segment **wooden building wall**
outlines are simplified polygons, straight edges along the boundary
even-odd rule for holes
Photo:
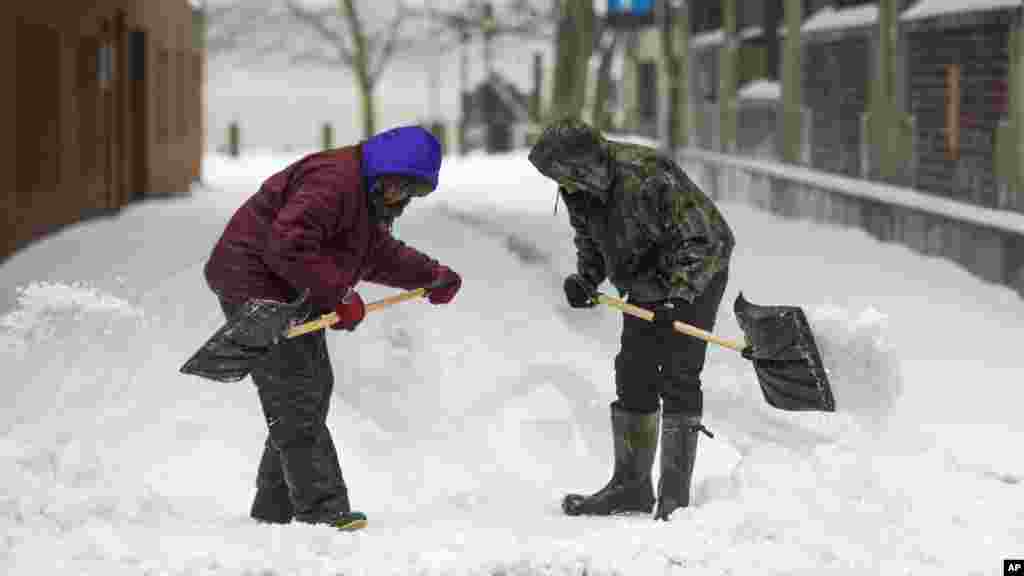
[[[46,233],[88,217],[115,211],[130,201],[151,195],[187,192],[198,171],[202,136],[200,96],[204,55],[194,42],[192,5],[186,0],[97,0],[87,3],[58,0],[8,3],[0,20],[0,71],[15,84],[0,97],[0,124],[11,128],[0,132],[0,169],[11,176],[0,200],[6,223],[0,245],[0,259]]]

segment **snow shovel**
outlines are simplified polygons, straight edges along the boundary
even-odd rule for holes
[[[745,335],[745,342],[728,340],[686,323],[675,321],[673,327],[678,332],[737,351],[753,363],[762,392],[769,405],[782,410],[835,412],[835,406],[833,393],[815,341],[805,314],[800,308],[792,306],[761,306],[748,303],[740,292],[734,303],[734,312]],[[598,302],[648,321],[655,320],[653,312],[607,295],[597,294]]]
[[[292,338],[331,326],[339,320],[335,312],[325,314],[314,320],[298,324],[310,314],[311,306],[308,300],[308,291],[304,291],[294,302],[285,303],[267,300],[252,300],[245,303],[236,316],[219,329],[180,369],[180,373],[196,375],[220,382],[236,382],[246,377],[254,364],[263,359],[282,338]],[[401,293],[366,305],[367,312],[377,311],[398,303],[423,297],[432,290],[448,286],[445,282]]]

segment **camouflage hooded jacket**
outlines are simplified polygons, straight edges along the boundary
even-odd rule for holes
[[[560,195],[568,207],[570,222],[574,229],[578,272],[596,287],[608,277],[619,292],[638,302],[650,302],[672,298],[682,298],[691,302],[704,291],[715,274],[726,269],[735,243],[732,231],[715,205],[686,175],[676,164],[650,147],[607,141],[594,129],[579,120],[563,120],[552,125],[545,131],[529,155],[530,162],[544,175],[558,182]]]

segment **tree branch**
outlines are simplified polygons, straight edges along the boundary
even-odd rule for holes
[[[369,42],[371,49],[375,51],[372,61],[368,63],[368,72],[372,82],[376,82],[392,59],[398,48],[410,48],[414,43],[400,40],[402,27],[412,14],[407,8],[404,2],[400,2],[398,6],[398,12],[383,30],[375,35]]]
[[[356,65],[355,60],[356,56],[348,46],[345,39],[334,29],[328,26],[327,22],[333,14],[333,8],[326,8],[315,12],[302,7],[293,0],[286,0],[286,6],[293,17],[313,30],[326,42],[336,49],[340,60],[347,67],[352,68]]]

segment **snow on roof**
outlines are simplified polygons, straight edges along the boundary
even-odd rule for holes
[[[801,26],[801,32],[806,33],[842,30],[869,26],[877,22],[878,14],[878,7],[875,3],[836,10],[829,5],[819,10]]]
[[[693,48],[708,48],[722,45],[724,42],[724,33],[722,28],[713,30],[694,35],[690,43]],[[739,31],[738,34],[742,40],[748,40],[759,37],[763,34],[763,28],[759,26],[748,26]]]
[[[687,148],[681,153],[686,157],[767,175],[789,179],[830,190],[849,196],[866,198],[979,225],[1024,235],[1024,214],[978,206],[931,195],[914,189],[826,173],[800,166],[761,160],[728,156],[705,150]]]
[[[740,37],[744,40],[748,40],[759,37],[763,34],[763,28],[759,26],[749,26],[744,28],[740,32]]]
[[[899,20],[906,21],[922,20],[948,14],[964,13],[1012,9],[1020,6],[1020,0],[921,0],[902,14]]]
[[[724,43],[724,31],[720,28],[714,30],[701,33],[694,36],[691,42],[692,48],[705,48],[720,45]]]
[[[762,80],[756,80],[746,84],[740,88],[737,95],[739,99],[744,100],[773,101],[777,101],[781,99],[781,85],[778,81]]]

